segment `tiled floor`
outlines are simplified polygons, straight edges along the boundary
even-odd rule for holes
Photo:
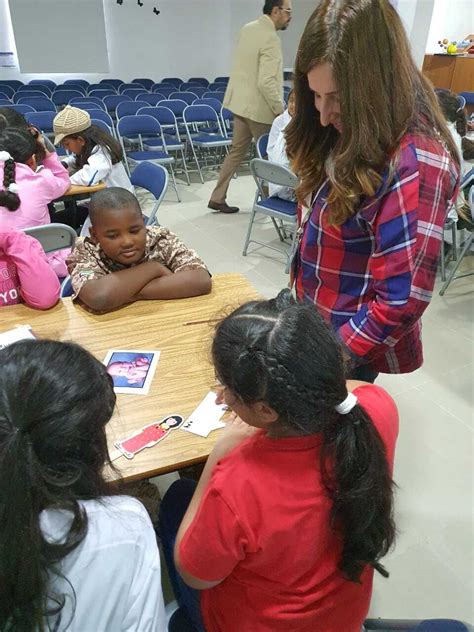
[[[370,615],[374,617],[399,618],[423,618],[448,617],[473,622],[473,568],[473,421],[474,277],[467,277],[452,284],[443,298],[436,292],[423,320],[424,332],[425,365],[413,374],[401,376],[381,375],[377,381],[395,397],[400,413],[401,425],[396,457],[395,478],[397,485],[397,520],[399,535],[395,549],[384,561],[391,574],[388,580],[376,579]],[[174,231],[203,257],[213,273],[243,272],[263,296],[270,297],[286,286],[288,278],[284,273],[284,256],[251,244],[249,256],[242,257],[242,249],[255,188],[249,175],[241,175],[230,184],[228,202],[240,206],[241,212],[235,215],[215,214],[206,205],[216,179],[181,187],[183,202],[178,204],[170,190],[159,211],[159,222]],[[268,220],[255,229],[263,240],[274,240],[274,229]],[[465,271],[474,270],[474,257],[470,257],[464,267]]]

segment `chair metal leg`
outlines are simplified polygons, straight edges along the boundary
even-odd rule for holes
[[[245,242],[243,252],[243,256],[247,255],[248,246],[250,241],[251,232],[256,213],[255,212],[254,207],[252,210],[248,228]]]
[[[283,242],[285,241],[284,236],[282,233],[281,227],[278,224],[274,217],[271,217],[272,222],[275,228],[281,242]]]
[[[464,257],[472,246],[473,240],[473,233],[470,234],[465,243],[455,265],[449,275],[446,281],[443,285],[439,293],[440,296],[443,296],[451,282],[453,280],[467,276],[469,276],[474,273],[461,274],[457,278],[455,275]]]
[[[179,192],[175,177],[173,165],[171,163],[170,165],[170,172],[173,183],[173,187],[174,187],[178,202],[181,202],[181,198]]]
[[[446,268],[445,270],[446,262],[445,260],[446,256],[446,244],[443,238],[442,243],[441,254],[440,258],[441,278],[441,279],[444,283],[446,279]]]
[[[190,186],[190,179],[189,174],[183,149],[181,149],[181,154],[183,165],[183,167],[185,174],[187,182],[187,185]]]
[[[202,184],[203,183],[204,185],[204,181],[202,173],[200,166],[195,149],[193,144],[191,142],[191,147],[194,158],[194,159],[196,163],[200,178]]]
[[[452,239],[452,257],[453,261],[457,261],[457,223],[455,222],[454,221],[451,227]]]

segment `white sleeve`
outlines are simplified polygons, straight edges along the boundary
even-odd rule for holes
[[[148,517],[148,527],[140,534],[141,544],[134,560],[128,562],[133,563],[135,567],[125,610],[126,614],[120,632],[167,632],[167,627],[164,602],[161,585],[161,573],[160,558],[156,540],[156,534]]]
[[[267,147],[267,151],[268,157],[273,149],[278,138],[281,132],[285,125],[284,113],[275,118],[270,129]]]
[[[112,171],[112,161],[102,148],[97,147],[92,152],[86,164],[79,170],[69,177],[72,184],[86,186],[92,186],[104,180]]]

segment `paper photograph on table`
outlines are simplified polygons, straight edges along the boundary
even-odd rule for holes
[[[148,393],[156,368],[161,351],[123,350],[110,350],[107,354],[104,363],[110,376],[112,377],[114,385],[114,389],[116,393],[121,393],[143,395]]]

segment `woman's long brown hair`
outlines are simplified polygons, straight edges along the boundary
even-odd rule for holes
[[[340,224],[348,219],[363,196],[374,196],[382,181],[381,174],[389,162],[393,169],[396,164],[396,151],[402,137],[408,132],[422,134],[441,141],[459,165],[456,148],[439,107],[431,84],[416,68],[402,23],[397,13],[387,0],[322,0],[306,25],[300,42],[295,64],[294,83],[297,110],[286,130],[287,150],[294,170],[301,179],[296,195],[301,203],[328,178],[330,182],[328,200],[331,224]],[[330,63],[339,92],[343,130],[341,134],[331,125],[323,127],[314,104],[314,96],[308,85],[307,73],[320,63]]]

